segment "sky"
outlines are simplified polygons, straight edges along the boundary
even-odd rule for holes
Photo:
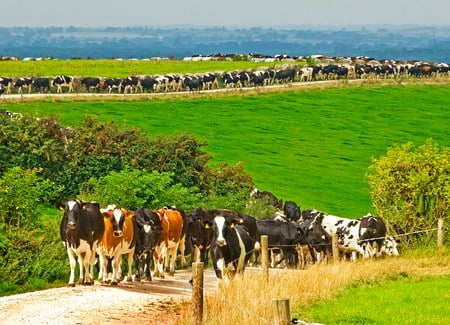
[[[180,25],[238,27],[270,27],[311,25],[328,26],[405,25],[428,25],[437,26],[450,25],[450,0],[292,0],[182,0],[77,0],[73,1],[61,0],[40,0],[36,1],[9,1],[1,8],[0,27],[32,27],[65,26],[88,27],[126,26],[171,27]]]

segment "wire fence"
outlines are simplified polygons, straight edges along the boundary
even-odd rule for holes
[[[238,310],[249,317],[255,320],[255,324],[274,324],[274,320],[268,319],[254,313],[240,304],[235,303],[228,299],[224,299],[225,303],[234,309]],[[439,226],[437,227],[428,229],[413,231],[406,233],[391,235],[394,238],[400,238],[413,235],[428,233],[437,231],[441,231],[443,233],[448,232],[449,228],[444,228]],[[322,325],[318,323],[310,323],[294,318],[288,320],[284,320],[283,324],[287,324],[287,321],[292,324],[315,325]],[[266,247],[269,249],[273,248],[292,247],[297,247],[299,244],[293,244],[289,245],[274,245]],[[368,241],[381,240],[386,238],[386,236],[381,237],[377,237],[363,240],[360,241]],[[264,248],[258,249],[252,249],[245,254],[251,254],[258,250],[259,251]],[[239,259],[231,260],[231,263],[237,263]],[[203,290],[202,285],[197,289]],[[328,246],[331,244],[319,244]]]

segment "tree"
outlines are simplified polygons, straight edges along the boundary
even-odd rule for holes
[[[425,144],[417,148],[411,143],[390,148],[385,156],[378,159],[373,159],[373,164],[370,168],[367,178],[372,190],[372,196],[374,207],[379,215],[403,228],[407,232],[430,229],[436,227],[438,218],[448,218],[450,206],[450,183],[449,179],[450,161],[450,148],[446,147],[440,148],[430,138]]]

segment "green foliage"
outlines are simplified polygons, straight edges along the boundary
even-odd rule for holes
[[[44,118],[36,119],[26,116],[16,119],[12,119],[4,114],[0,114],[0,174],[12,167],[19,166],[25,169],[41,168],[43,177],[48,178],[61,172],[64,161],[65,141],[67,138],[66,129],[62,127],[52,118]]]
[[[109,204],[115,204],[128,209],[136,209],[140,207],[159,208],[165,205],[175,205],[185,209],[192,209],[198,206],[201,199],[201,195],[197,193],[196,188],[187,188],[178,183],[174,183],[172,173],[160,173],[156,171],[148,172],[144,170],[129,169],[125,169],[119,172],[111,172],[107,175],[99,178],[91,178],[87,186],[82,192],[80,196],[86,200],[91,200],[99,202],[101,206],[106,206]]]
[[[20,229],[14,228],[0,236],[0,284],[1,292],[5,293],[10,290],[19,291],[35,290],[44,286],[43,282],[48,283],[59,283],[66,277],[67,267],[67,257],[61,243],[57,238],[55,229],[50,232],[45,233],[43,230],[27,228]]]
[[[248,201],[244,211],[245,213],[254,217],[258,219],[267,218],[271,218],[275,216],[277,211],[277,210],[273,205],[271,202],[268,202],[262,199],[253,199]]]
[[[416,148],[412,142],[390,148],[385,156],[378,159],[373,159],[373,163],[367,176],[372,192],[373,203],[379,215],[397,224],[407,231],[424,230],[436,227],[438,217],[448,218],[450,206],[450,147],[440,147],[430,139],[423,145]]]
[[[147,151],[141,158],[141,166],[149,170],[157,170],[160,172],[171,172],[175,181],[182,184],[187,187],[191,187],[204,188],[202,181],[208,171],[206,166],[210,159],[209,155],[205,153],[202,149],[206,145],[206,141],[201,141],[190,135],[185,134],[179,135],[170,135],[163,137],[156,137],[150,140]]]
[[[34,226],[40,212],[40,207],[43,202],[48,202],[54,199],[61,192],[61,187],[57,187],[54,183],[45,179],[38,175],[39,170],[35,169],[31,170],[24,170],[19,167],[14,167],[4,173],[0,180],[0,227],[13,226],[20,227],[25,223]]]

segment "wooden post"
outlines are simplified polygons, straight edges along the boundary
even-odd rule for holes
[[[196,263],[192,263],[192,324],[197,325],[203,325],[203,271],[204,267],[203,262],[198,262]]]
[[[444,230],[444,220],[443,218],[439,218],[438,221],[438,225],[437,242],[437,247],[439,252],[441,252],[443,247],[444,235],[443,228]]]
[[[291,324],[289,300],[287,299],[281,299],[279,300],[273,300],[273,305],[274,321],[274,325],[287,325]]]
[[[332,246],[333,260],[334,262],[338,262],[339,260],[339,253],[338,240],[338,235],[334,234],[332,236]]]
[[[269,274],[269,270],[268,243],[268,236],[266,235],[262,235],[261,238],[261,260],[262,274],[267,278]]]

